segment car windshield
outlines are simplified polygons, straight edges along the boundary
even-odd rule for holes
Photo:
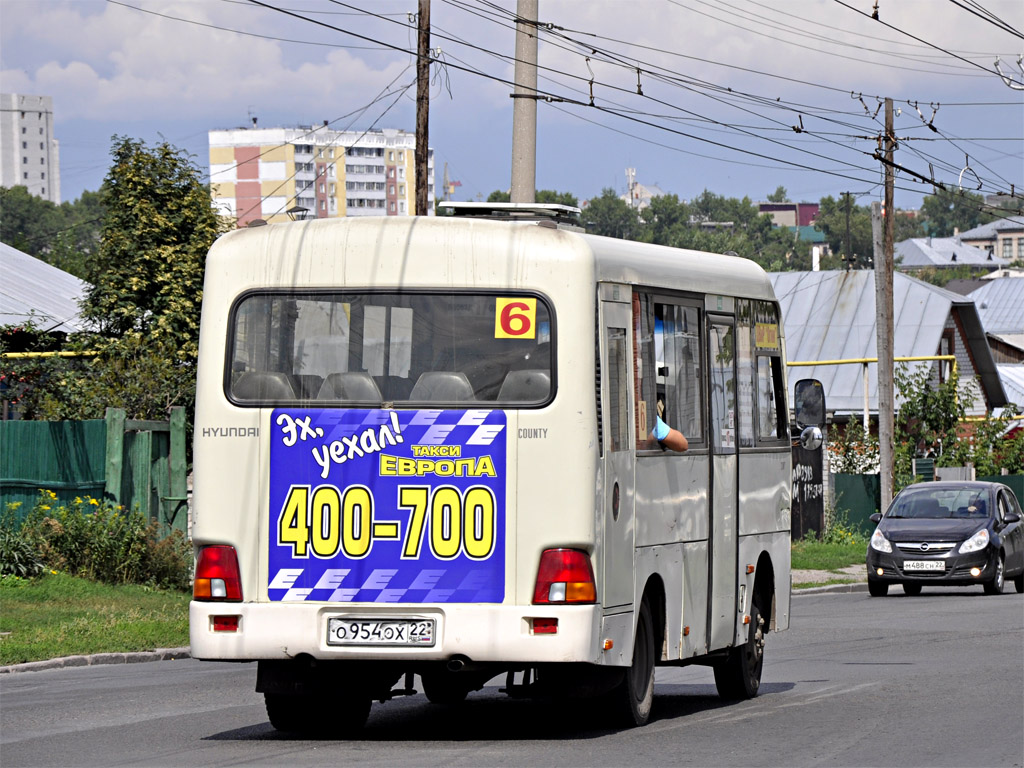
[[[916,491],[900,495],[885,516],[889,518],[911,518],[930,519],[953,518],[987,518],[989,514],[986,498],[988,494],[972,489],[935,489],[937,490]]]

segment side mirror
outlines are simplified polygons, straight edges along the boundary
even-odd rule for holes
[[[801,429],[813,426],[822,429],[825,425],[825,399],[822,384],[817,379],[805,379],[796,382],[794,392],[794,412],[796,423]]]
[[[874,523],[879,523],[882,518],[882,513],[876,512],[869,516],[869,520]]]
[[[1015,512],[1008,512],[1004,517],[1004,521],[1008,524],[1019,522],[1021,519],[1020,515]]]

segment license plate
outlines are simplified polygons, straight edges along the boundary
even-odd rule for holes
[[[905,561],[903,564],[903,571],[945,571],[945,565],[943,561],[935,560],[924,560],[920,561]]]
[[[328,645],[362,645],[432,647],[435,643],[435,619],[379,619],[336,617],[328,619],[328,630],[327,641]]]

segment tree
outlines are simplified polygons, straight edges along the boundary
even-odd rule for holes
[[[568,192],[564,192],[560,193],[553,190],[539,190],[536,194],[535,199],[538,204],[557,204],[575,207],[579,206],[578,200],[576,196]]]
[[[4,214],[0,218],[0,240],[18,249],[85,280],[88,269],[87,264],[98,249],[100,227],[103,215],[99,193],[85,191],[74,203],[65,202],[58,206],[49,201],[31,195],[24,186],[0,189],[0,205]]]
[[[604,188],[600,196],[591,200],[585,210],[583,218],[589,233],[625,239],[635,239],[640,230],[640,220],[636,211],[617,196],[612,188]]]
[[[829,196],[821,199],[819,211],[815,221],[815,228],[824,233],[832,253],[841,254],[849,267],[866,267],[873,256],[874,248],[870,210],[867,206],[855,206],[852,196],[846,194],[840,202]],[[849,232],[849,248],[847,248],[847,232]]]
[[[768,202],[779,203],[788,202],[788,193],[784,186],[779,185],[773,193],[769,194],[767,198]]]
[[[130,335],[176,350],[180,360],[191,361],[196,358],[205,256],[216,237],[227,229],[214,210],[208,188],[201,185],[199,171],[182,151],[164,142],[151,149],[142,142],[125,137],[114,137],[111,153],[113,162],[101,188],[105,212],[100,249],[90,265],[91,286],[83,303],[83,315],[96,323],[102,336],[119,340]]]
[[[559,192],[552,190],[538,190],[535,195],[535,202],[541,204],[560,204],[574,207],[578,207],[578,200],[576,196],[568,192]],[[506,203],[510,202],[510,193],[505,191],[495,190],[487,197],[487,202],[492,203]]]
[[[938,237],[952,237],[955,231],[966,231],[989,221],[992,217],[985,214],[984,197],[966,191],[937,188],[934,195],[924,196],[921,208],[928,234]]]

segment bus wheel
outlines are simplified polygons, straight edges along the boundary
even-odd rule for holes
[[[627,725],[643,726],[649,721],[653,700],[653,690],[655,671],[655,654],[656,650],[653,621],[646,599],[641,606],[638,619],[631,666],[627,668],[623,680],[613,692],[622,721]]]
[[[450,706],[462,703],[467,697],[469,689],[463,681],[456,679],[456,674],[441,672],[439,673],[428,673],[421,676],[424,694],[431,703],[439,705]]]
[[[288,694],[264,693],[269,722],[276,730],[309,734],[344,737],[357,734],[365,724],[371,708],[371,701],[368,695],[358,693],[345,698],[329,697],[312,694]]]
[[[747,640],[743,644],[730,650],[727,657],[714,665],[714,673],[717,690],[721,698],[728,700],[750,699],[757,695],[760,685],[765,639],[764,622],[757,597],[752,601]]]

